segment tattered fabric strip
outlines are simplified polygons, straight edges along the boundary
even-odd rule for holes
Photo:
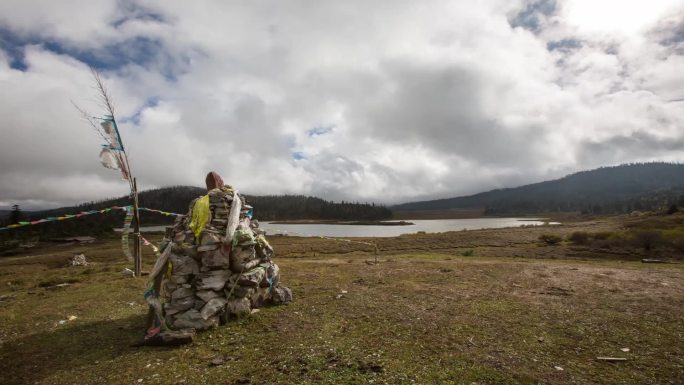
[[[131,224],[133,219],[133,211],[131,207],[127,205],[126,210],[126,215],[124,219],[124,223],[123,225],[121,242],[122,246],[122,250],[129,262],[134,262],[134,258],[131,252],[128,240],[130,231]]]

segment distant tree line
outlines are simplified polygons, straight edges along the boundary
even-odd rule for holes
[[[270,196],[247,196],[247,200],[254,208],[255,219],[264,220],[311,219],[356,220],[378,220],[391,218],[393,212],[385,206],[366,203],[358,203],[344,202],[336,203],[318,198],[300,195],[274,195]]]
[[[484,215],[509,215],[535,213],[564,212],[577,212],[595,215],[622,214],[636,212],[665,212],[672,213],[684,208],[684,189],[671,189],[671,190],[656,192],[629,199],[610,201],[596,201],[592,200],[559,202],[555,201],[534,202],[528,201],[520,201],[509,204],[485,206]]]
[[[375,204],[343,202],[337,203],[303,195],[286,195],[256,196],[246,195],[246,201],[254,207],[255,219],[264,220],[314,219],[347,220],[378,220],[391,218],[392,213],[387,207]],[[107,214],[96,214],[75,219],[47,223],[3,232],[0,237],[7,237],[10,232],[14,234],[34,235],[38,234],[42,237],[52,237],[68,235],[103,234],[122,226],[124,215],[123,211],[113,211]],[[174,186],[144,191],[139,194],[139,206],[170,212],[184,214],[188,213],[190,201],[206,193],[205,189],[187,186]],[[106,208],[114,206],[126,206],[132,204],[129,196],[88,202],[80,205],[29,213],[21,212],[18,206],[1,222],[2,226],[22,220],[32,220]],[[142,226],[171,224],[174,218],[144,211],[140,211]]]

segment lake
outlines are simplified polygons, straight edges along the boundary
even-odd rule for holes
[[[365,225],[312,224],[279,224],[263,221],[259,222],[262,229],[266,230],[267,235],[285,235],[309,237],[314,236],[339,237],[391,237],[423,231],[427,233],[494,228],[517,227],[524,225],[541,225],[546,223],[537,219],[523,218],[472,218],[468,219],[415,220],[405,220],[415,225],[395,226]],[[157,232],[164,231],[165,226],[150,226],[141,228],[141,232]],[[548,222],[555,225],[559,222]]]
[[[285,235],[302,236],[354,237],[391,237],[423,231],[427,233],[435,233],[440,232],[494,228],[517,227],[524,225],[543,225],[543,221],[518,218],[475,218],[471,219],[416,220],[407,220],[415,225],[398,226],[352,225],[320,224],[275,224],[268,222],[259,222],[261,228],[267,231],[267,235],[281,234]],[[558,224],[556,221],[550,224]]]

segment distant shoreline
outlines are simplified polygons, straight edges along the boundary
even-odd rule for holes
[[[415,225],[414,223],[402,220],[398,221],[390,221],[368,220],[347,221],[335,220],[284,220],[282,221],[267,221],[271,224],[285,224],[289,225],[294,224],[313,224],[336,225],[357,225],[380,226],[406,226]]]

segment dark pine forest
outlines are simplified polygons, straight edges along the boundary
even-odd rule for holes
[[[266,221],[304,219],[337,220],[379,220],[391,218],[392,212],[387,207],[370,203],[344,202],[337,203],[310,196],[298,195],[281,195],[259,196],[245,195],[247,202],[254,207],[254,218]],[[18,229],[21,232],[38,232],[42,235],[53,236],[84,234],[97,234],[109,232],[114,228],[121,227],[124,216],[123,211],[113,211],[104,215],[97,214],[76,219],[54,222]],[[144,191],[139,194],[140,206],[170,212],[184,214],[188,213],[190,201],[206,193],[205,189],[187,186],[174,186]],[[22,220],[35,220],[48,217],[101,209],[114,206],[125,206],[131,204],[131,199],[127,196],[117,198],[88,202],[80,205],[22,214]],[[142,226],[168,224],[174,221],[172,217],[141,211],[141,222]],[[6,218],[0,222],[10,224],[9,215],[5,214]]]

